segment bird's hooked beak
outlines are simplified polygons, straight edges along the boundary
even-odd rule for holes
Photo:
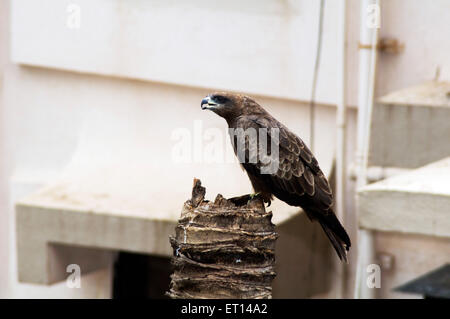
[[[214,109],[218,104],[213,101],[210,96],[206,96],[201,102],[201,107],[203,110],[208,109]]]

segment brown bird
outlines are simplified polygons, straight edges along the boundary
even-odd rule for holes
[[[227,121],[234,150],[243,168],[247,173],[256,194],[262,197],[264,201],[270,205],[270,201],[274,196],[292,206],[301,207],[312,221],[318,221],[335,249],[340,259],[347,262],[347,252],[351,245],[350,238],[333,211],[333,196],[329,183],[321,170],[315,157],[302,140],[262,108],[256,101],[245,95],[223,92],[218,92],[205,97],[201,102],[201,108],[210,110],[222,117]],[[246,132],[256,132],[258,138],[252,139],[250,134],[238,134],[239,130]],[[265,153],[263,152],[264,142],[260,141],[267,141],[265,148]],[[257,157],[251,155],[260,152]],[[271,133],[278,132],[278,136]],[[260,140],[261,136],[267,140]]]

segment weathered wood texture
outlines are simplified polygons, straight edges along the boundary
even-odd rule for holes
[[[278,235],[275,231],[275,225],[271,223],[272,213],[266,211],[262,201],[259,197],[251,198],[247,195],[241,197],[226,199],[219,194],[213,203],[204,199],[205,189],[199,180],[194,180],[192,199],[185,202],[176,230],[175,236],[169,238],[175,254],[173,258],[174,272],[171,277],[171,283],[168,295],[175,298],[272,298],[272,281],[275,277],[275,243]]]

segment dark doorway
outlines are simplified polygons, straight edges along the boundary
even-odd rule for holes
[[[114,266],[113,292],[112,293],[113,299],[141,298],[160,299],[164,299],[169,298],[164,294],[169,290],[170,276],[172,269],[170,262],[170,258],[153,256],[141,254],[124,252],[120,252]]]

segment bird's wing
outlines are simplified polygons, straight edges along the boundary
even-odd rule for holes
[[[272,141],[270,128],[274,128],[278,129],[278,143],[275,138],[273,142],[275,146],[278,146],[279,154],[278,158],[269,158],[269,161],[277,161],[278,168],[269,174],[262,174],[261,176],[265,181],[270,183],[275,195],[279,197],[277,193],[282,194],[288,204],[294,205],[302,196],[302,202],[306,204],[309,202],[314,203],[314,212],[325,214],[332,211],[333,196],[329,183],[320,168],[316,159],[312,153],[301,139],[289,130],[282,124],[272,118],[261,116],[255,117],[247,117],[242,119],[239,126],[245,129],[252,128],[256,129],[265,128],[268,135],[268,145]],[[245,140],[243,145],[250,154],[258,145]],[[252,165],[259,170],[268,164],[267,159],[262,162],[259,160]],[[253,164],[243,165],[248,167]],[[303,208],[308,211],[308,206]],[[248,156],[245,161],[249,161]]]
[[[278,146],[278,156],[268,156],[261,161],[261,157],[254,163],[249,162],[249,154],[260,148],[259,139],[257,143],[251,141],[245,136],[238,142],[245,150],[245,158],[246,162],[242,164],[251,179],[257,179],[259,184],[263,184],[277,197],[290,205],[302,207],[309,218],[319,222],[335,249],[340,259],[347,262],[347,252],[351,245],[350,238],[334,213],[332,208],[333,200],[332,192],[329,183],[320,168],[317,161],[311,152],[301,139],[276,120],[269,116],[247,116],[238,121],[238,127],[245,129],[251,128],[258,130],[259,134],[267,133],[267,146],[272,145]],[[262,173],[262,168],[272,165],[276,161],[275,169],[266,174]],[[271,139],[271,128],[278,129],[278,139]],[[273,149],[271,147],[268,154],[272,154]]]

